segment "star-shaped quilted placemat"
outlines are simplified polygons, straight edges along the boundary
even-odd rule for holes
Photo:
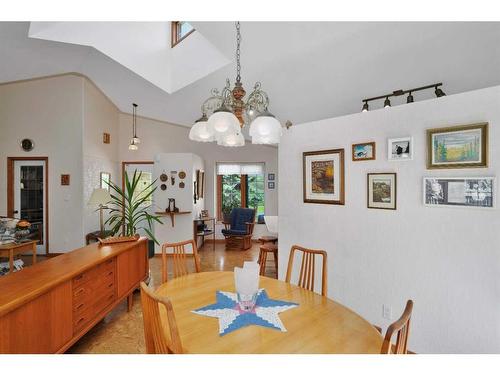
[[[222,336],[235,330],[250,325],[257,325],[271,328],[286,332],[286,330],[278,315],[279,313],[298,306],[297,303],[270,299],[264,289],[259,289],[255,307],[249,311],[245,311],[241,310],[237,301],[237,297],[236,293],[220,291],[216,291],[216,303],[191,311],[197,314],[211,317],[215,317],[219,319],[219,335]]]

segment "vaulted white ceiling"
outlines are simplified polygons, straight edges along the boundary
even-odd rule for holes
[[[448,95],[500,84],[500,23],[458,22],[454,23],[318,22],[242,22],[242,80],[248,93],[256,80],[261,82],[271,99],[270,110],[283,122],[287,120],[298,123],[343,115],[360,111],[363,98],[436,82],[444,82],[443,89]],[[124,56],[118,57],[110,52],[115,48],[109,41],[120,42],[122,51],[141,47],[140,41],[125,38],[121,42],[117,30],[123,26],[113,22],[102,24],[111,37],[98,49],[81,45],[51,41],[29,38],[29,23],[0,22],[0,82],[16,80],[76,71],[88,76],[109,96],[122,111],[129,112],[133,101],[139,104],[139,114],[158,119],[188,126],[200,115],[200,105],[209,94],[212,87],[222,88],[227,76],[234,82],[235,70],[234,59],[235,37],[234,24],[226,22],[192,22],[197,31],[176,47],[183,47],[186,56],[176,60],[186,75],[155,78],[149,74],[161,71],[162,59],[152,53],[143,57],[152,61],[128,61]],[[213,55],[207,56],[194,47],[196,40],[195,34],[211,46]],[[416,101],[433,97],[430,92],[414,94]],[[83,44],[94,44],[84,40],[78,40]],[[140,32],[147,36],[147,27]],[[164,85],[154,79],[164,79]]]

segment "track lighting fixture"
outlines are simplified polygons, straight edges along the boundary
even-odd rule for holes
[[[447,95],[437,86],[435,86],[435,93],[436,97],[439,97],[437,98]]]
[[[446,95],[440,87],[443,83],[436,83],[434,84],[425,86],[411,89],[407,90],[397,90],[392,92],[392,93],[370,98],[363,99],[362,102],[364,103],[362,108],[362,112],[365,112],[369,110],[369,106],[368,102],[371,101],[384,99],[384,108],[391,107],[391,102],[389,98],[391,97],[400,96],[408,94],[406,103],[414,103],[414,98],[412,94],[413,92],[418,91],[429,89],[434,89],[435,96],[439,98]]]

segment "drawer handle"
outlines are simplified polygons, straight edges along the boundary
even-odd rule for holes
[[[77,281],[82,279],[84,275],[82,274],[80,275],[76,277],[75,276],[75,280],[77,280]]]
[[[76,324],[77,324],[77,325],[81,323],[86,319],[83,317],[79,319]]]
[[[107,276],[111,276],[113,273],[113,271],[110,271]]]
[[[109,259],[111,260],[106,261],[106,264],[111,264],[113,261],[113,259]]]
[[[108,298],[109,301],[111,299],[114,298],[114,294],[111,294]]]
[[[82,303],[77,307],[77,311],[78,310],[84,306],[84,303]]]
[[[108,286],[108,288],[111,288],[113,285],[113,283],[110,283]]]
[[[84,288],[82,288],[78,289],[75,293],[75,296],[77,296],[83,293],[85,290]]]

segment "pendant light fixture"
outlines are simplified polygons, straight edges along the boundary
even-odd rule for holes
[[[133,103],[132,120],[132,138],[130,143],[128,149],[132,151],[138,150],[138,144],[140,144],[140,138],[138,138],[136,133],[137,119],[137,104]]]
[[[241,73],[240,52],[241,40],[240,23],[236,21],[236,80],[232,89],[228,78],[226,84],[221,93],[216,89],[212,89],[211,96],[202,104],[202,118],[196,121],[188,135],[191,140],[202,142],[209,142],[216,141],[219,146],[234,147],[244,146],[245,142],[241,129],[250,123],[249,133],[254,144],[277,144],[282,133],[281,123],[268,111],[269,101],[268,95],[261,89],[261,85],[258,81],[245,102],[244,98],[246,93],[241,80]]]

